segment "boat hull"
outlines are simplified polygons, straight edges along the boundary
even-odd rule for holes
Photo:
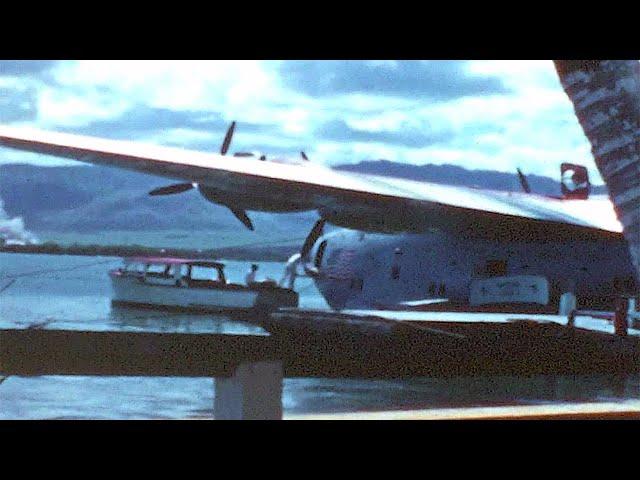
[[[174,284],[163,285],[146,283],[141,277],[111,275],[111,281],[113,289],[112,303],[116,305],[200,312],[247,311],[259,309],[273,310],[281,306],[294,307],[298,305],[298,296],[294,291],[277,288],[251,288],[238,285],[221,286],[220,288],[205,288],[181,287]]]

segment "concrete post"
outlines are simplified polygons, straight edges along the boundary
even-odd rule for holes
[[[216,420],[282,420],[282,399],[283,377],[281,361],[264,361],[266,362],[241,363],[230,378],[215,378],[214,416]]]

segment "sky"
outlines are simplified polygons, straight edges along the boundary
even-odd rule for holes
[[[256,151],[271,156],[297,157],[302,149],[312,161],[329,165],[381,159],[414,164],[451,164],[467,168],[515,172],[518,167],[525,172],[558,178],[562,161],[587,165],[594,183],[602,183],[585,137],[559,81],[552,61],[326,61],[0,61],[0,123],[218,152],[226,129],[233,119],[238,122],[230,151]],[[72,164],[72,162],[2,148],[0,163]]]

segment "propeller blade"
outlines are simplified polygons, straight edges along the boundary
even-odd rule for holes
[[[244,210],[239,210],[229,207],[231,211],[234,215],[239,220],[250,230],[253,231],[254,229],[252,222]]]
[[[306,161],[308,161],[309,160],[307,156],[304,151],[301,151],[300,153],[302,158]]]
[[[226,133],[222,146],[220,151],[221,155],[225,155],[227,152],[231,142],[233,135],[236,123],[237,122],[233,121],[230,126]]]
[[[326,221],[325,219],[321,219],[317,221],[307,237],[301,249],[300,254],[303,259],[307,257],[316,241],[322,234]]]
[[[522,172],[518,167],[517,171],[522,188],[525,193],[531,193],[531,190],[528,182],[525,175]]]
[[[179,184],[176,184],[158,188],[153,190],[149,192],[149,196],[153,196],[170,195],[185,192],[194,188],[194,184],[190,183],[183,183]]]

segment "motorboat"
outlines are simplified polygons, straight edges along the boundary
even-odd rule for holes
[[[124,259],[124,266],[109,272],[113,289],[112,304],[117,305],[209,312],[234,311],[271,311],[281,307],[298,307],[298,294],[291,289],[279,287],[274,281],[254,282],[246,285],[229,282],[226,278],[223,263],[209,260],[162,257],[133,257]]]

